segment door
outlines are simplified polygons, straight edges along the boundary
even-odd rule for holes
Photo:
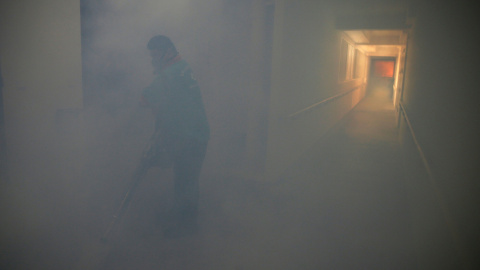
[[[393,87],[394,83],[395,65],[395,58],[372,58],[370,67],[371,67],[369,79],[368,90],[368,94],[373,94],[384,95],[393,101],[393,95],[394,91]]]

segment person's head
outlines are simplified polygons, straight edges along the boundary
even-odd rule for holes
[[[150,55],[152,59],[152,65],[156,68],[161,68],[171,59],[175,57],[178,53],[173,43],[167,36],[162,35],[158,35],[151,38],[147,45],[148,50],[149,48]]]

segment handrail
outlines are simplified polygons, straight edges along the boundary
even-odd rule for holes
[[[316,107],[325,105],[326,104],[331,102],[352,92],[361,88],[363,86],[358,86],[344,92],[328,98],[316,103],[309,106],[296,112],[291,114],[287,116],[287,119],[291,119],[290,120],[295,118],[299,115],[311,110]]]
[[[450,211],[448,207],[445,199],[439,187],[435,177],[422,149],[416,137],[410,121],[404,106],[403,102],[399,102],[400,113],[402,114],[409,129],[413,140],[422,161],[426,170],[430,183],[433,189],[436,196],[442,212],[446,223],[451,235],[456,250],[462,262],[465,269],[470,269],[468,260],[467,260],[458,236],[458,230],[456,224],[453,219]]]

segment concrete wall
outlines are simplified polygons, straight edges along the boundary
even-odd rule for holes
[[[401,98],[403,86],[404,77],[405,57],[406,49],[400,49],[397,58],[396,65],[395,69],[396,69],[395,81],[394,86],[394,100],[393,100],[395,108],[397,108]]]
[[[2,1],[0,5],[0,59],[3,81],[3,97],[8,165],[8,177],[2,174],[0,208],[3,222],[0,231],[1,245],[4,252],[1,267],[22,269],[35,268],[40,264],[53,269],[55,255],[62,257],[68,251],[60,240],[72,236],[72,231],[67,230],[75,210],[75,201],[79,193],[77,189],[82,165],[82,152],[83,146],[80,111],[83,106],[82,93],[82,78],[80,20],[80,5],[78,0],[70,0],[28,1]],[[65,268],[71,258],[57,260],[60,268]],[[56,255],[48,252],[51,247],[56,249]],[[2,265],[6,261],[12,263],[17,260],[14,265]],[[48,241],[48,249],[40,246]],[[29,258],[21,260],[19,254]]]
[[[273,35],[275,6],[274,1],[269,1],[255,0],[252,6],[252,15],[251,52],[250,57],[252,61],[250,68],[250,83],[248,95],[248,126],[246,140],[246,145],[243,170],[254,179],[262,178],[265,169],[266,149],[268,129],[268,116],[271,82]]]
[[[78,159],[73,160],[72,153],[82,149],[82,139],[71,134],[80,135],[81,118],[80,111],[83,106],[80,34],[80,6],[78,1],[49,1],[48,3],[40,1],[2,1],[1,8],[0,51],[3,80],[3,100],[4,104],[6,139],[9,163],[9,174],[10,182],[23,181],[34,181],[38,183],[51,178],[63,178],[63,184],[68,185],[73,178],[74,171],[78,172],[81,166]]]
[[[421,269],[476,269],[480,266],[478,256],[480,245],[480,215],[478,209],[480,192],[478,163],[479,157],[479,116],[478,71],[479,55],[477,45],[479,32],[470,30],[478,23],[478,16],[466,5],[455,3],[436,3],[434,9],[427,3],[418,4],[412,11],[416,13],[414,27],[410,32],[407,55],[405,90],[403,97],[403,103],[423,156],[414,143],[411,130],[407,128],[405,120],[401,123],[406,161],[406,179],[409,184],[413,215],[412,224],[417,234],[417,249]]]
[[[363,78],[339,83],[338,78],[338,70],[340,42],[340,33],[334,28],[334,16],[333,7],[321,1],[296,1],[285,0],[276,2],[272,70],[272,84],[270,100],[266,176],[271,179],[275,178],[292,162],[324,134],[350,110],[359,100],[358,95],[352,103],[352,96],[348,95],[329,103],[324,106],[320,106],[291,118],[292,115],[316,103],[358,86],[363,82]]]
[[[67,117],[71,122],[76,117],[74,110],[82,108],[81,52],[80,41],[80,18],[78,1],[49,1],[48,5],[41,1],[2,1],[1,12],[1,42],[0,53],[4,86],[3,90],[8,149],[13,160],[18,159],[22,166],[21,171],[25,171],[27,164],[23,163],[23,159],[29,159],[32,151],[53,150],[48,148],[40,150],[40,145],[44,145],[56,135],[61,123]]]

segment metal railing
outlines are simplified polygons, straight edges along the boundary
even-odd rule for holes
[[[291,120],[292,120],[305,113],[312,110],[323,106],[340,98],[354,91],[361,89],[363,86],[364,85],[358,86],[357,86],[349,90],[339,94],[333,96],[316,103],[313,104],[305,108],[298,111],[287,116],[286,119]]]
[[[419,154],[423,164],[428,176],[428,179],[431,185],[437,199],[437,201],[442,212],[447,226],[450,233],[456,250],[462,262],[464,269],[470,269],[471,267],[460,241],[458,233],[458,227],[452,217],[451,212],[448,206],[441,190],[436,179],[429,163],[419,142],[418,141],[407,113],[404,106],[403,102],[399,102],[399,121],[401,121],[400,117],[403,116],[407,125],[416,148]]]

